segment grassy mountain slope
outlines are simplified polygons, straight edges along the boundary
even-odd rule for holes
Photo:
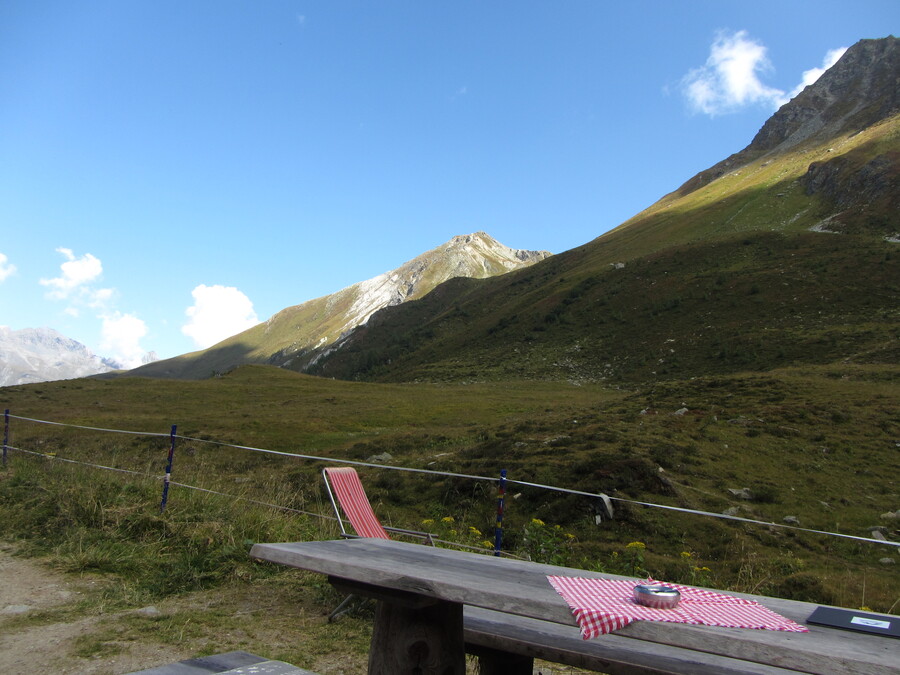
[[[451,303],[441,304],[441,295],[389,314],[389,322],[369,324],[352,343],[314,372],[328,376],[391,380],[557,379],[584,381],[636,382],[659,378],[668,379],[848,359],[862,363],[895,363],[898,355],[897,280],[900,276],[896,253],[878,242],[860,241],[848,250],[845,242],[812,233],[799,236],[762,235],[671,250],[628,263],[626,268],[554,283],[553,294],[527,288],[541,283],[528,275],[517,289],[512,280],[505,296],[472,287],[453,294]]]
[[[548,252],[510,249],[483,232],[460,236],[405,263],[398,268],[366,281],[359,282],[332,294],[284,309],[266,321],[206,349],[146,365],[130,372],[135,375],[154,377],[203,378],[222,373],[243,364],[270,364],[285,367],[299,359],[310,358],[326,350],[354,327],[365,322],[373,312],[383,307],[400,304],[423,296],[442,282],[457,277],[486,278],[530,265],[549,256]]]

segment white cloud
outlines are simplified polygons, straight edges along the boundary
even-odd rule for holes
[[[724,31],[718,33],[710,49],[710,55],[705,65],[691,70],[681,81],[682,90],[693,110],[712,116],[729,113],[751,105],[762,105],[776,109],[790,100],[806,87],[812,84],[846,52],[847,48],[843,47],[828,51],[820,67],[804,71],[801,83],[788,94],[781,90],[764,84],[760,77],[773,69],[765,46],[748,35],[747,30],[731,33]]]
[[[49,279],[40,279],[39,283],[48,289],[46,295],[49,299],[65,301],[67,306],[61,311],[72,319],[87,320],[88,316],[101,321],[101,343],[98,352],[116,361],[125,369],[140,366],[146,351],[139,343],[148,333],[146,323],[133,314],[122,313],[113,308],[118,295],[116,289],[97,287],[96,282],[102,278],[103,266],[99,258],[89,252],[79,257],[70,249],[61,247],[55,250],[66,259],[60,266],[61,276]]]
[[[88,253],[79,258],[75,257],[71,249],[61,247],[55,250],[67,258],[67,262],[62,263],[60,267],[62,273],[60,277],[49,279],[40,279],[40,284],[49,287],[48,296],[54,299],[65,299],[78,289],[82,289],[100,277],[102,273],[102,262],[92,254]]]
[[[118,312],[111,315],[102,316],[102,339],[101,348],[106,356],[115,360],[124,368],[129,369],[142,365],[145,350],[140,346],[140,341],[148,332],[144,321],[131,314],[122,314]]]
[[[99,289],[92,289],[86,294],[87,305],[94,309],[107,307],[111,302],[116,294],[115,289],[105,288],[101,288]]]
[[[787,100],[789,100],[797,95],[806,87],[816,82],[823,73],[834,65],[844,54],[848,48],[846,47],[840,47],[827,52],[820,67],[804,71],[801,83],[788,95]]]
[[[764,85],[759,76],[772,69],[765,46],[749,37],[746,31],[731,33],[722,31],[717,36],[710,49],[710,55],[705,65],[690,71],[682,80],[682,87],[691,107],[697,111],[713,116],[730,112],[749,105],[762,104],[775,107],[784,97],[784,91]]]
[[[9,277],[16,273],[17,270],[16,266],[8,263],[8,257],[4,254],[0,252],[0,282],[4,281]]]
[[[201,284],[192,291],[194,305],[185,310],[189,320],[182,328],[182,332],[193,340],[196,346],[201,349],[209,347],[227,338],[250,328],[259,323],[252,303],[247,296],[236,288],[218,285],[208,286]]]
[[[55,250],[65,257],[67,261],[60,265],[61,276],[49,279],[40,279],[39,283],[48,288],[47,297],[53,300],[64,300],[72,303],[63,312],[76,317],[80,314],[79,306],[86,306],[97,311],[108,308],[115,295],[114,289],[106,288],[97,288],[93,285],[102,275],[103,269],[101,261],[90,252],[77,258],[71,249],[60,247]]]

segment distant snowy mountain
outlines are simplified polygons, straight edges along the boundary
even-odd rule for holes
[[[28,328],[15,331],[0,325],[0,386],[5,386],[84,377],[121,369],[121,365],[111,359],[99,357],[84,345],[50,328]]]

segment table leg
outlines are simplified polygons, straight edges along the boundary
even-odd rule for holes
[[[461,604],[440,602],[426,607],[417,608],[405,607],[379,600],[376,607],[374,627],[370,649],[368,675],[465,675],[465,657],[463,631],[463,609]]]

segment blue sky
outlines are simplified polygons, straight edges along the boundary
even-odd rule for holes
[[[698,172],[746,146],[765,121],[812,72],[859,39],[897,34],[900,4],[891,1],[717,1],[417,2],[249,0],[68,1],[8,0],[0,4],[0,324],[15,329],[49,326],[131,366],[147,350],[165,358],[207,346],[287,307],[378,275],[457,235],[483,230],[510,247],[560,252],[590,241],[649,205]]]

